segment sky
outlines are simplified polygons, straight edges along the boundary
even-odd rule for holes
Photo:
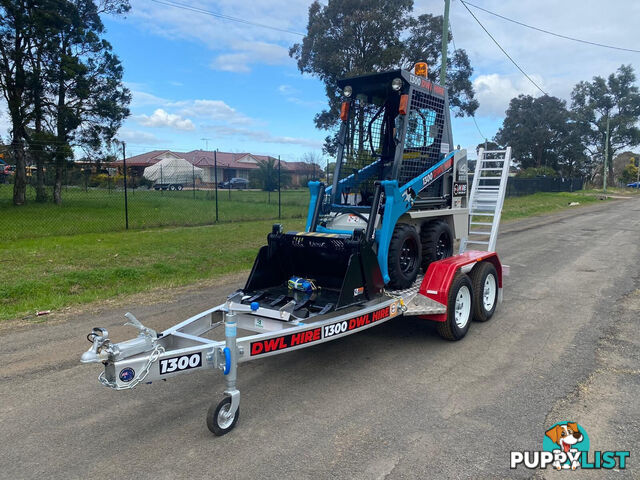
[[[119,138],[127,142],[127,154],[134,155],[157,149],[184,151],[203,149],[273,155],[292,161],[299,160],[307,152],[320,153],[326,132],[315,129],[313,117],[326,103],[322,82],[317,79],[301,74],[288,54],[289,47],[303,38],[295,33],[273,30],[217,18],[147,0],[132,0],[132,10],[123,18],[106,17],[107,37],[123,62],[125,83],[132,92],[131,114],[119,132]],[[469,7],[502,46],[544,91],[569,101],[572,87],[580,80],[589,80],[596,75],[607,76],[623,64],[631,64],[640,77],[640,54],[613,50],[572,42],[521,27]],[[450,19],[456,46],[467,51],[474,69],[472,80],[480,105],[476,115],[478,129],[471,118],[453,118],[454,142],[469,150],[469,158],[475,158],[475,146],[486,138],[491,139],[500,127],[510,99],[520,94],[541,95],[496,46],[465,9],[460,0],[452,0]],[[565,35],[627,48],[639,48],[637,22],[640,17],[640,1],[540,0],[533,1],[473,0],[477,5],[510,18]],[[305,32],[310,1],[282,0],[176,0],[185,4],[294,32]],[[414,13],[442,14],[444,0],[415,0]],[[6,113],[0,122],[7,124]]]

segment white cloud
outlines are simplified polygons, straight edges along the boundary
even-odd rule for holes
[[[282,144],[289,144],[320,149],[323,145],[322,141],[312,139],[286,136],[280,136],[274,135],[264,130],[258,130],[239,127],[233,127],[216,125],[212,125],[205,127],[220,136],[227,137],[235,137],[241,139],[249,139],[265,143]]]
[[[222,54],[216,57],[211,64],[211,68],[216,70],[229,71],[239,73],[247,73],[251,71],[250,65],[260,63],[270,65],[277,65],[284,64],[290,61],[287,49],[279,45],[260,42],[244,42],[234,45],[235,49],[240,50],[236,53]]]
[[[251,124],[253,120],[230,106],[222,100],[198,99],[190,100],[166,103],[166,106],[179,109],[176,111],[180,116],[198,118],[233,124]]]
[[[314,100],[312,101],[304,100],[299,97],[300,91],[291,86],[292,85],[283,84],[278,87],[277,91],[287,100],[287,101],[299,106],[316,109],[321,107],[326,104],[324,101]]]
[[[510,100],[520,94],[525,94],[537,96],[541,93],[526,78],[522,78],[510,76],[505,76],[497,74],[490,74],[488,75],[480,75],[474,79],[473,84],[480,106],[477,114],[480,116],[488,116],[499,117],[503,116]],[[535,75],[531,78],[545,89],[542,79],[539,76]]]
[[[134,108],[139,107],[161,105],[167,102],[167,100],[163,98],[154,95],[140,90],[131,89],[132,99],[130,106]]]
[[[139,123],[145,126],[152,127],[166,127],[184,131],[194,130],[195,126],[191,120],[187,118],[182,118],[180,115],[168,113],[163,108],[158,108],[149,116],[143,114],[138,117]]]
[[[119,139],[125,141],[130,144],[137,145],[151,145],[160,144],[165,141],[161,139],[155,135],[151,133],[135,130],[131,130],[124,128],[119,131],[118,136]]]

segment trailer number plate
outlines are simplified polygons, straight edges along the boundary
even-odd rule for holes
[[[201,353],[194,353],[194,354],[175,357],[164,359],[160,361],[160,374],[167,374],[178,371],[181,371],[202,366],[202,358]]]

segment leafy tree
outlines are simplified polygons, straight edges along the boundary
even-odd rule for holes
[[[54,99],[48,106],[53,121],[56,140],[55,149],[55,179],[53,195],[55,203],[61,203],[62,184],[65,161],[72,156],[71,143],[75,142],[79,145],[96,151],[112,140],[122,122],[129,113],[127,106],[131,99],[129,91],[122,84],[123,70],[119,59],[112,51],[111,45],[100,36],[104,33],[104,26],[100,18],[100,12],[123,12],[129,9],[128,0],[105,0],[99,5],[92,0],[73,0],[63,2],[58,11],[60,26],[49,43],[49,52],[52,62],[48,64],[46,74],[49,84],[49,92]]]
[[[10,141],[13,159],[16,167],[14,182],[13,201],[14,205],[23,205],[26,201],[26,185],[25,142],[27,134],[26,130],[30,117],[30,112],[27,100],[27,77],[28,73],[26,52],[30,47],[30,39],[33,33],[29,17],[30,7],[35,3],[30,0],[0,0],[0,87],[6,101],[11,122]]]
[[[104,27],[100,18],[101,13],[122,14],[130,8],[127,0],[0,0],[0,87],[7,103],[12,125],[11,142],[16,168],[13,204],[22,205],[26,199],[26,182],[25,159],[26,145],[37,166],[37,200],[44,201],[44,161],[52,155],[55,159],[55,175],[54,200],[60,204],[62,175],[65,163],[72,155],[72,144],[98,150],[114,136],[123,119],[128,113],[129,93],[122,85],[122,68],[109,43],[101,37]]]
[[[621,177],[621,181],[625,184],[636,182],[638,177],[638,167],[636,164],[635,158],[632,157],[629,162],[625,167],[622,172]]]
[[[315,0],[309,8],[307,33],[302,42],[292,45],[289,54],[296,59],[300,72],[314,75],[324,82],[329,107],[315,116],[316,127],[331,131],[337,124],[341,94],[336,83],[340,78],[387,70],[400,67],[410,67],[415,61],[424,60],[430,62],[430,79],[436,79],[440,55],[442,24],[442,16],[423,15],[413,18],[413,0],[330,0],[326,6]],[[468,57],[463,50],[456,50],[448,66],[449,74],[447,84],[449,88],[450,102],[457,114],[472,114],[478,107],[469,78],[472,72]],[[325,140],[325,153],[335,154],[335,137],[330,135]]]
[[[512,147],[513,155],[520,163],[522,169],[546,166],[556,170],[559,164],[559,151],[568,131],[569,112],[567,111],[565,102],[557,97],[547,96],[535,98],[529,95],[520,95],[510,101],[503,124],[495,137],[496,142],[503,145],[508,145]]]
[[[600,166],[604,160],[607,118],[610,122],[609,135],[609,160],[623,148],[640,144],[640,130],[636,124],[640,115],[640,93],[637,85],[635,85],[636,78],[633,68],[629,65],[623,65],[606,79],[599,76],[594,77],[592,82],[581,81],[575,86],[571,95],[572,99],[572,112],[583,143],[590,154],[599,160]],[[609,179],[613,182],[613,162],[608,161]],[[598,170],[594,170],[592,178]]]
[[[530,167],[523,169],[518,172],[516,176],[523,178],[532,178],[544,176],[547,177],[557,177],[557,172],[553,168],[544,166],[546,167]]]
[[[323,169],[321,165],[322,161],[322,156],[317,152],[306,152],[302,157],[303,162],[310,166],[310,171],[308,172],[308,176],[307,180],[317,180],[323,176]]]
[[[271,192],[278,189],[278,160],[269,156],[266,160],[257,160],[258,170],[255,171],[255,178],[258,182],[263,190]],[[280,179],[283,186],[290,184],[290,173],[281,166]]]

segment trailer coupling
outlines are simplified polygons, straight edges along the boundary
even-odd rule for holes
[[[120,358],[125,358],[137,354],[153,350],[158,336],[155,330],[145,327],[132,313],[126,313],[125,316],[128,320],[124,325],[129,325],[139,330],[139,334],[136,338],[117,344],[112,343],[108,336],[108,332],[105,328],[95,327],[92,330],[87,336],[88,341],[93,344],[81,357],[81,363],[102,363],[110,361],[116,361]]]

